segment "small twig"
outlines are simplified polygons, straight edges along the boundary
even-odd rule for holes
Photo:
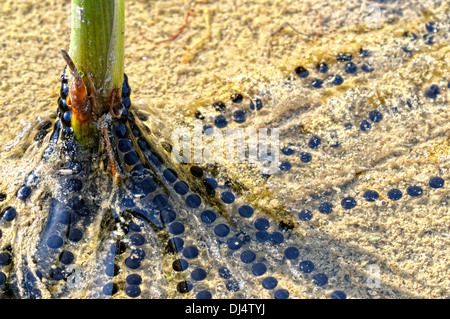
[[[199,45],[206,40],[212,41],[211,40],[211,27],[210,23],[209,12],[207,7],[205,7],[204,11],[204,15],[205,23],[207,30],[207,32],[205,36],[197,40],[189,47],[187,49],[183,57],[182,62],[184,64],[185,64],[190,61],[188,61],[189,56],[193,49]]]
[[[430,157],[428,158],[423,158],[415,160],[405,160],[400,162],[400,164],[411,164],[425,162],[431,161],[434,162],[438,162],[438,159],[435,157]]]
[[[254,31],[252,27],[251,28],[250,24],[247,23],[246,25],[248,29],[249,29],[251,33],[255,35],[259,33],[255,31]]]
[[[113,150],[110,138],[109,139],[108,130],[109,126],[108,123],[104,124],[104,121],[107,121],[106,116],[106,114],[99,119],[98,126],[102,131],[103,137],[105,144],[109,160],[111,168],[111,171],[114,181],[117,182],[119,181],[119,177],[117,173],[114,157]]]
[[[307,110],[304,112],[307,113],[316,105],[313,103],[311,103]]]
[[[318,14],[318,28],[321,29],[322,29],[322,16],[320,11]],[[314,45],[320,37],[321,35],[321,33],[317,33],[313,42],[312,45]]]
[[[271,37],[275,36],[277,34],[283,30],[284,28],[289,27],[297,33],[301,35],[307,37],[305,38],[309,38],[308,35],[305,34],[299,31],[293,27],[290,23],[286,22],[284,22],[276,31],[270,34]]]
[[[65,49],[61,48],[60,51],[72,75],[73,77],[74,75],[75,80],[79,81],[83,81],[81,80],[81,76],[78,71],[78,70],[73,61]]]
[[[139,27],[139,34],[147,41],[156,45],[172,41],[178,37],[184,30],[187,26],[190,15],[191,17],[193,8],[197,5],[196,4],[195,2],[194,4],[190,5],[188,12],[185,17],[184,22],[183,24],[175,34],[169,38],[157,41],[155,41],[146,37],[143,33],[141,27]]]

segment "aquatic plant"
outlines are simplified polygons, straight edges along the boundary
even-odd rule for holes
[[[98,121],[105,113],[110,112],[115,116],[120,107],[120,94],[123,80],[124,50],[124,0],[105,1],[73,0],[72,5],[72,25],[70,49],[69,54],[62,50],[63,56],[67,63],[70,71],[69,84],[70,88],[67,103],[72,112],[71,123],[77,140],[86,145],[94,133],[92,121]]]

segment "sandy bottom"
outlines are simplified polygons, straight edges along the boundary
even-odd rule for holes
[[[230,161],[218,165],[219,176],[241,186],[241,196],[276,220],[296,225],[293,231],[303,238],[305,247],[313,247],[323,260],[322,269],[332,272],[340,269],[330,281],[345,282],[347,297],[352,298],[450,298],[449,236],[450,132],[449,92],[450,75],[449,2],[439,1],[324,1],[197,1],[144,1],[126,2],[126,45],[125,68],[132,90],[132,103],[162,142],[170,142],[172,130],[178,127],[193,127],[196,112],[201,112],[204,124],[213,125],[217,113],[211,105],[218,99],[227,103],[228,128],[280,128],[280,147],[289,146],[295,151],[293,155],[280,154],[280,162],[289,162],[291,168],[264,178],[257,169]],[[68,48],[70,41],[70,1],[50,1],[4,0],[0,10],[0,148],[0,190],[10,199],[35,160],[25,152],[42,122],[55,116],[59,91],[59,78],[64,66],[58,48]],[[287,276],[282,282],[292,295],[301,298],[328,296],[330,291],[322,288],[290,286]],[[348,52],[359,69],[350,74],[336,57],[339,52]],[[181,28],[191,7],[192,13],[185,29],[175,40],[158,44],[150,42],[168,39]],[[319,204],[325,201],[334,203],[333,214],[319,214]],[[345,210],[340,201],[347,196],[355,197],[358,205],[354,208]],[[245,110],[247,117],[243,125],[232,121],[234,110]],[[379,192],[380,198],[374,202],[366,202],[362,196],[369,189]],[[429,186],[430,178],[439,176],[445,180],[444,186],[435,190]],[[401,189],[404,198],[396,202],[387,196],[390,189]],[[304,208],[314,212],[313,218],[305,223],[297,215]],[[409,186],[420,186],[424,193],[416,198],[406,194]],[[329,75],[340,74],[345,80],[342,85],[332,87]],[[263,108],[256,112],[248,106],[257,96],[263,101]],[[299,78],[294,71],[299,65],[309,70],[308,78]],[[244,99],[240,104],[229,101],[232,93],[241,93]],[[307,145],[313,136],[321,137],[321,145],[316,148]],[[434,33],[427,30],[425,23],[435,21],[440,29]],[[325,73],[317,72],[316,65],[324,61],[330,69]],[[434,84],[440,89],[435,98],[429,98],[429,89]],[[300,156],[302,152],[311,153],[312,161],[306,164]],[[322,88],[314,88],[312,78],[324,80]],[[380,121],[370,115],[375,109],[383,115]],[[372,128],[365,131],[360,126],[367,120]],[[363,57],[360,49],[371,51],[371,56]],[[373,286],[374,268],[379,282]],[[417,39],[407,36],[406,32],[415,33]],[[427,44],[430,34],[434,36],[432,44]],[[375,70],[366,73],[362,65]],[[259,296],[270,297],[265,290]]]

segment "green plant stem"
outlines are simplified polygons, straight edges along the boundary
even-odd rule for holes
[[[114,89],[121,91],[124,70],[124,0],[72,0],[72,21],[71,40],[69,54],[82,77],[88,91],[93,86],[95,90],[95,97],[99,106],[92,111],[97,117],[109,110],[110,97]],[[83,139],[90,135],[87,128],[91,125],[72,116],[72,123],[77,137]]]

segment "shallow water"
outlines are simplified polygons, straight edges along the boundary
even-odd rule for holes
[[[44,121],[53,122],[63,61],[47,48],[68,45],[66,23],[69,8],[49,1],[34,5],[7,1],[0,16],[7,26],[2,57],[2,140],[2,190],[7,197],[2,202],[2,266],[4,297],[112,297],[179,298],[211,297],[216,298],[343,298],[448,298],[448,230],[449,130],[448,93],[449,5],[442,2],[367,2],[365,7],[356,2],[328,4],[260,1],[245,5],[235,2],[197,4],[187,29],[176,40],[159,45],[149,44],[139,33],[139,27],[148,38],[168,38],[182,21],[190,6],[173,1],[166,4],[128,3],[126,71],[132,91],[131,99],[135,122],[146,142],[139,141],[130,125],[126,132],[148,172],[119,186],[112,184],[105,161],[77,151],[71,155],[86,163],[78,176],[65,175],[67,149],[53,151],[62,156],[50,162],[40,161],[53,131]],[[175,129],[190,129],[194,135],[196,120],[224,134],[229,128],[279,129],[279,159],[262,156],[254,164],[225,160],[215,164],[197,163],[203,173],[172,160],[170,149],[177,145],[171,138]],[[24,202],[15,196],[33,169],[41,173],[42,181]],[[24,31],[22,22],[37,23],[45,20],[44,37]],[[117,154],[128,172],[136,165],[128,150]],[[268,158],[278,170],[269,174],[260,170]],[[42,144],[34,138],[43,124],[48,132]],[[68,209],[75,222],[61,223],[59,216]],[[22,13],[19,19],[8,22],[8,9]],[[38,269],[43,280],[30,280],[30,272],[35,278]],[[79,239],[70,230],[79,229],[84,235]],[[219,110],[216,101],[224,101],[225,110]],[[380,8],[379,21],[371,12]],[[72,201],[81,194],[85,203]],[[135,185],[145,185],[141,195]],[[5,214],[10,205],[17,212]]]

